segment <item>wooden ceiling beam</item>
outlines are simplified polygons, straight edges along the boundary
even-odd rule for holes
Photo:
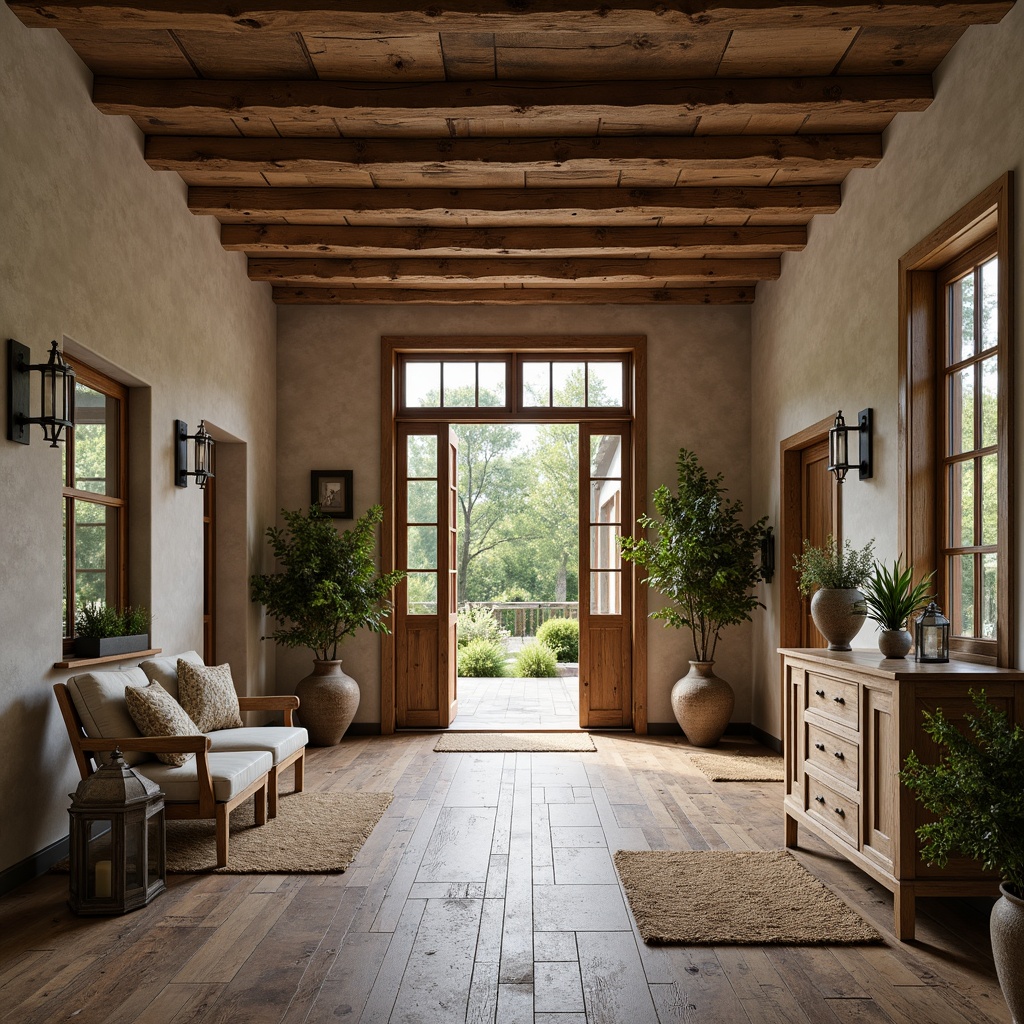
[[[310,256],[387,257],[416,255],[427,256],[522,256],[546,254],[550,256],[625,255],[632,253],[665,256],[767,256],[787,251],[799,251],[807,244],[807,226],[669,227],[585,227],[581,226],[482,228],[366,227],[264,224],[253,225],[223,224],[221,230],[222,245],[230,251],[239,251],[255,256]]]
[[[344,118],[386,119],[428,117],[444,120],[455,117],[494,118],[523,125],[526,134],[537,116],[571,116],[575,119],[628,116],[639,122],[669,112],[674,115],[717,114],[781,116],[822,113],[890,114],[927,109],[934,95],[930,75],[825,77],[586,82],[547,81],[416,82],[408,83],[254,80],[249,81],[95,78],[93,88],[93,101],[103,113],[128,116],[159,125],[161,120],[208,122],[210,118],[295,118],[309,120]]]
[[[198,172],[326,174],[360,169],[372,174],[393,171],[427,173],[441,165],[454,170],[524,171],[562,169],[584,171],[662,167],[680,171],[710,172],[740,169],[813,169],[825,172],[875,166],[882,156],[880,135],[808,135],[804,136],[679,136],[657,137],[393,139],[251,138],[149,136],[145,149],[146,160],[153,169],[190,173]]]
[[[636,283],[748,283],[779,278],[780,259],[638,259],[607,257],[574,259],[519,258],[510,257],[498,260],[477,258],[373,260],[266,258],[250,258],[248,265],[250,279],[281,284],[401,284],[430,285],[540,283],[613,284]]]
[[[371,213],[386,213],[389,217],[423,215],[451,218],[453,212],[483,220],[498,215],[523,219],[531,217],[569,219],[580,211],[599,211],[609,216],[624,213],[654,217],[679,214],[747,216],[757,214],[814,216],[838,211],[842,194],[839,186],[780,186],[776,187],[742,187],[635,189],[599,188],[471,189],[395,189],[190,187],[187,205],[194,214],[212,214],[227,222],[292,216],[324,219]]]
[[[640,288],[567,289],[513,288],[436,289],[275,287],[272,292],[274,303],[287,305],[386,304],[433,304],[454,305],[477,304],[598,304],[729,305],[753,303],[755,287],[669,288],[648,289]]]
[[[7,0],[11,8],[25,24],[40,27],[91,29],[167,29],[240,33],[357,33],[380,37],[419,31],[540,32],[601,28],[645,32],[660,31],[877,26],[961,26],[998,21],[1012,6],[1012,0],[799,0],[677,0],[671,5],[658,0],[627,0],[598,4],[591,0],[529,0],[517,4],[502,0],[457,0],[417,5],[404,0],[249,0],[228,3],[203,0]]]

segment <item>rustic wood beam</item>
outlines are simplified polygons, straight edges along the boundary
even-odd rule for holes
[[[804,136],[688,136],[648,137],[395,139],[365,138],[248,138],[151,136],[146,140],[145,157],[151,168],[182,173],[208,172],[325,174],[360,169],[372,174],[393,171],[424,173],[436,169],[439,163],[450,169],[508,171],[548,170],[558,167],[582,171],[661,167],[675,170],[711,172],[740,169],[812,169],[823,172],[876,166],[883,152],[880,135],[808,135]]]
[[[223,224],[221,230],[222,245],[230,251],[240,251],[255,256],[443,256],[584,256],[588,255],[727,256],[765,256],[804,249],[807,239],[807,226],[665,227],[584,227],[580,226],[483,228],[381,227],[317,226],[269,224]]]
[[[753,303],[755,287],[669,288],[576,288],[554,289],[530,288],[485,288],[439,289],[275,287],[272,294],[275,302],[279,304],[520,304],[599,304],[728,305]]]
[[[250,279],[278,284],[377,284],[450,285],[462,283],[556,283],[601,284],[654,282],[658,284],[675,283],[753,282],[779,278],[780,259],[643,259],[613,258],[554,259],[509,257],[499,260],[477,258],[376,260],[258,258],[249,260],[248,268]]]
[[[879,26],[961,26],[998,21],[1012,6],[1012,0],[818,0],[678,0],[670,5],[658,0],[624,0],[599,4],[592,0],[455,0],[417,5],[405,0],[249,0],[228,3],[203,0],[9,0],[9,5],[25,24],[41,27],[97,29],[171,29],[243,33],[342,32],[384,36],[420,31],[538,32],[594,28],[639,32],[707,29],[725,31],[738,29]]]
[[[654,117],[667,111],[674,115],[715,114],[778,115],[848,112],[886,114],[927,109],[934,94],[929,75],[587,82],[557,81],[513,81],[381,83],[371,82],[250,80],[246,81],[95,78],[92,100],[101,111],[154,122],[217,117],[328,119],[334,117],[376,119],[431,117],[443,120],[454,117],[495,118],[521,123],[526,131],[538,116],[571,115],[574,119],[627,114],[632,118]]]
[[[809,217],[838,211],[841,195],[839,186],[782,186],[774,187],[745,187],[634,189],[599,188],[535,189],[375,189],[190,187],[188,194],[189,209],[195,214],[212,214],[227,222],[290,216],[322,220],[372,213],[394,216],[430,215],[449,219],[453,211],[480,219],[501,215],[518,217],[569,218],[581,211],[598,211],[609,216],[624,213],[654,217],[680,213],[745,216],[763,214]]]

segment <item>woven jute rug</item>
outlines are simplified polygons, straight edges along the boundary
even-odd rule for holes
[[[588,752],[596,749],[591,737],[586,732],[572,733],[491,733],[447,732],[439,738],[433,749],[437,752]]]
[[[757,781],[784,782],[784,759],[765,748],[756,747],[749,751],[742,748],[717,750],[713,752],[684,750],[686,756],[694,766],[711,781]]]
[[[878,932],[810,873],[787,851],[619,851],[614,859],[641,935],[646,943],[695,945],[774,944],[815,945],[870,943],[882,941]]]

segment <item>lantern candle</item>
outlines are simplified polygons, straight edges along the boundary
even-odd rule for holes
[[[102,898],[109,898],[112,892],[111,885],[111,860],[101,860],[96,863],[95,870],[95,896]]]

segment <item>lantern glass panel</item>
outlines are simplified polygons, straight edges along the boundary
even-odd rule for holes
[[[147,890],[161,880],[160,867],[160,861],[161,843],[164,825],[163,813],[150,816],[147,821],[147,875],[146,884]]]
[[[126,894],[144,887],[145,879],[143,871],[143,864],[145,849],[146,838],[145,820],[140,814],[138,818],[133,814],[128,816],[125,825],[125,888]]]
[[[112,895],[113,874],[112,833],[113,822],[109,819],[98,818],[89,820],[87,824],[88,832],[87,867],[86,881],[87,887],[87,899],[110,899]]]

